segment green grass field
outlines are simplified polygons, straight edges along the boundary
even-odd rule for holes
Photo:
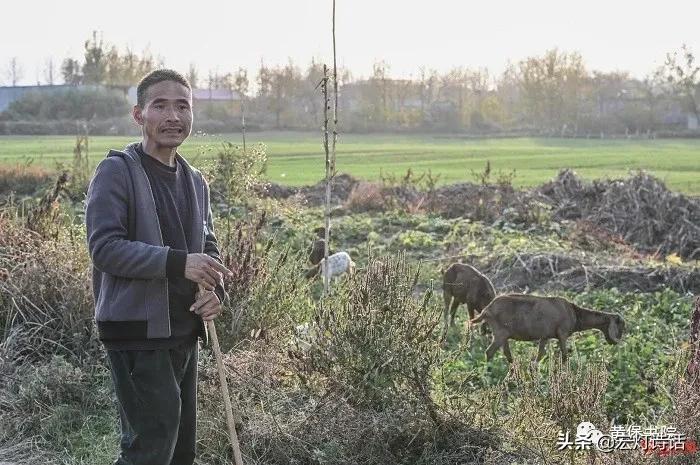
[[[338,171],[369,180],[379,178],[380,170],[402,174],[410,167],[417,174],[428,170],[441,175],[440,183],[474,181],[470,170],[480,171],[490,160],[493,172],[516,170],[515,184],[519,186],[537,185],[551,178],[562,168],[571,168],[587,179],[625,176],[630,170],[645,169],[664,180],[671,189],[700,195],[700,140],[588,140],[523,138],[513,139],[468,139],[427,135],[341,135],[338,145]],[[263,142],[268,146],[269,163],[268,176],[271,181],[293,185],[311,184],[322,178],[324,170],[321,134],[281,132],[276,133],[265,132],[248,134],[248,143]],[[76,138],[69,136],[0,136],[0,165],[24,163],[31,158],[34,165],[53,167],[58,160],[68,161]],[[240,134],[220,136],[192,136],[180,152],[196,164],[207,146],[215,148],[222,141],[240,142]],[[95,162],[103,157],[108,148],[121,148],[132,139],[127,137],[96,136],[90,139],[90,155]]]

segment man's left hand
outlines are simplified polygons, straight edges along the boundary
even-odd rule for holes
[[[215,292],[204,289],[200,286],[196,296],[196,300],[189,310],[192,311],[199,315],[205,321],[209,321],[219,316],[222,311],[221,303]]]

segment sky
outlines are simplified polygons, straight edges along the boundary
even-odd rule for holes
[[[684,42],[700,56],[700,0],[666,0],[662,2],[644,2],[629,0],[480,0],[436,0],[422,1],[400,0],[336,0],[336,35],[338,64],[349,69],[355,78],[370,75],[374,62],[386,60],[392,77],[416,77],[421,66],[443,72],[458,66],[487,67],[492,75],[500,73],[507,65],[554,48],[581,53],[588,68],[603,71],[629,71],[633,76],[643,77],[661,64],[667,52],[679,49]],[[142,0],[99,1],[95,0],[3,0],[0,7],[0,83],[8,84],[7,69],[11,57],[17,57],[24,74],[21,84],[45,82],[44,65],[51,56],[58,65],[65,57],[82,58],[83,42],[97,29],[107,43],[140,51],[148,47],[153,54],[162,57],[166,65],[185,73],[192,62],[203,77],[209,71],[227,72],[244,66],[253,76],[262,59],[267,65],[284,65],[290,60],[304,68],[313,58],[320,62],[332,63],[331,17],[333,0],[180,1]]]

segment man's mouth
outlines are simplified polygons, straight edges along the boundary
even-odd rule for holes
[[[184,131],[183,130],[182,128],[164,128],[161,132],[165,133],[166,134],[180,134]]]

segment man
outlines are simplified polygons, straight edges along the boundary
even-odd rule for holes
[[[208,185],[198,170],[190,166],[176,150],[190,134],[193,119],[191,86],[183,76],[172,70],[163,69],[150,72],[137,86],[137,102],[132,111],[133,118],[142,128],[142,141],[127,146],[122,152],[112,151],[98,165],[88,190],[86,205],[87,240],[93,265],[93,291],[98,332],[107,352],[119,410],[121,429],[121,452],[114,465],[191,465],[195,457],[196,419],[197,337],[207,338],[204,322],[218,316],[225,296],[221,274],[232,275],[221,263],[213,227]]]

